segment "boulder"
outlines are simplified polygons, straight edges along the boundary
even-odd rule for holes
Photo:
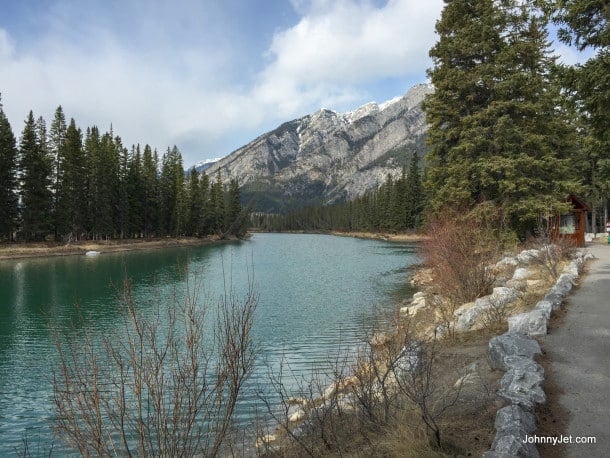
[[[480,298],[474,303],[468,303],[461,306],[453,313],[457,318],[455,325],[455,332],[464,332],[469,330],[472,328],[483,311],[491,307],[488,301],[483,303]]]
[[[500,382],[499,396],[514,405],[517,405],[528,411],[532,411],[536,404],[541,404],[546,402],[546,396],[542,387],[544,380],[544,371],[542,367],[531,359],[527,357],[519,356],[506,356],[504,361],[508,368]]]
[[[519,295],[518,291],[516,289],[508,287],[495,287],[489,299],[491,306],[496,307],[503,307],[517,300]]]
[[[535,310],[539,310],[543,312],[545,315],[548,322],[548,318],[549,320],[553,309],[553,305],[550,301],[542,300],[537,303],[534,308]]]
[[[508,266],[517,266],[519,263],[516,258],[512,257],[505,256],[499,261],[495,264],[495,267],[499,269]]]
[[[496,414],[495,427],[498,432],[519,430],[525,434],[531,434],[535,432],[537,425],[535,416],[531,413],[524,410],[517,405],[509,405],[498,410]]]
[[[303,420],[306,419],[307,415],[305,411],[302,407],[297,405],[293,405],[288,408],[287,415],[287,420],[290,422],[298,422]]]
[[[415,342],[402,348],[394,364],[394,372],[398,378],[404,377],[412,373],[419,371],[421,367],[422,349],[420,342]]]
[[[523,313],[509,317],[508,320],[508,329],[509,333],[519,333],[531,336],[542,336],[547,334],[547,323],[548,317],[545,311],[538,309],[534,309],[529,312]]]
[[[533,272],[526,268],[517,268],[513,274],[512,279],[515,280],[525,280],[529,278],[533,275]]]
[[[504,360],[510,356],[521,356],[531,358],[537,354],[541,354],[540,346],[537,341],[530,337],[516,333],[506,333],[502,335],[493,337],[489,342],[489,352],[490,364],[493,369],[507,370],[508,368]]]
[[[543,300],[547,302],[551,302],[553,310],[557,310],[560,309],[563,302],[563,296],[556,291],[551,290],[551,291],[544,296]]]
[[[520,253],[516,258],[519,264],[524,265],[528,265],[540,258],[541,254],[540,250],[533,249],[525,250]]]

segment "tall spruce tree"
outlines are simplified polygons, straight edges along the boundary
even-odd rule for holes
[[[12,240],[14,232],[16,228],[18,207],[17,206],[17,153],[16,140],[7,117],[4,112],[0,97],[0,241],[4,239]]]
[[[431,191],[433,207],[438,209],[445,205],[472,208],[483,202],[491,203],[503,213],[511,228],[521,235],[535,227],[537,218],[566,209],[565,198],[568,192],[577,190],[577,184],[571,173],[569,158],[574,151],[574,133],[561,106],[560,87],[550,78],[554,63],[541,19],[530,2],[479,0],[456,0],[447,2],[436,28],[440,39],[430,52],[435,66],[428,72],[436,91],[425,99],[424,107],[429,125],[428,140],[429,145],[427,185]]]
[[[61,166],[61,180],[58,187],[56,214],[57,227],[59,234],[67,240],[77,240],[81,238],[85,230],[87,213],[87,192],[86,183],[87,171],[81,130],[77,127],[74,119],[72,118],[66,130],[65,143],[62,150],[60,162]]]
[[[61,105],[55,110],[55,115],[50,127],[49,136],[49,151],[52,163],[51,187],[53,194],[53,224],[56,239],[59,234],[59,226],[62,224],[58,213],[58,202],[61,192],[60,188],[63,181],[63,169],[62,162],[65,155],[65,146],[67,130],[66,120]]]
[[[158,175],[157,171],[158,167],[158,160],[156,152],[153,154],[151,147],[147,144],[144,148],[142,163],[142,191],[143,195],[142,212],[143,227],[144,237],[151,237],[158,232]]]
[[[32,111],[30,111],[21,137],[19,153],[21,161],[20,168],[22,175],[22,227],[26,241],[39,240],[44,238],[52,228],[52,217],[51,213],[53,198],[50,188],[52,172],[52,162],[47,153],[46,140],[46,128],[41,117],[36,123]]]

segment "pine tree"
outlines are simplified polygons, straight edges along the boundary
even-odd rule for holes
[[[85,229],[87,213],[87,199],[85,153],[83,148],[82,133],[76,126],[74,119],[72,118],[67,128],[60,161],[61,167],[61,180],[57,188],[56,222],[59,234],[70,240],[80,238]]]
[[[126,180],[128,215],[129,213],[129,237],[140,237],[144,232],[144,216],[145,194],[144,180],[142,168],[142,156],[139,144],[133,148],[129,160]]]
[[[167,235],[178,236],[182,234],[184,228],[186,209],[186,205],[184,181],[184,172],[181,154],[175,145],[172,149],[168,148],[162,159],[162,166],[159,181],[160,225],[161,233]]]
[[[195,236],[200,235],[201,220],[203,215],[203,209],[201,197],[199,174],[194,167],[189,172],[187,193],[188,209],[186,217],[187,218],[186,231],[188,235],[193,235]]]
[[[581,51],[588,49],[595,50],[595,55],[582,65],[563,69],[563,80],[577,106],[581,112],[581,156],[580,161],[586,185],[586,196],[591,204],[592,212],[593,233],[598,230],[596,214],[599,208],[603,209],[607,217],[610,194],[610,135],[608,127],[610,123],[610,62],[610,28],[608,24],[610,17],[610,7],[607,1],[597,0],[546,0],[546,8],[553,21],[560,26],[558,33],[560,40],[567,44],[573,44]]]
[[[432,206],[437,209],[445,205],[470,208],[488,201],[501,210],[512,228],[522,235],[535,225],[536,218],[565,208],[565,196],[577,186],[571,175],[568,158],[573,151],[574,134],[562,109],[559,88],[550,76],[554,61],[550,54],[544,27],[530,3],[520,4],[514,1],[495,2],[491,0],[448,0],[436,28],[440,38],[430,53],[434,60],[434,67],[429,73],[436,92],[426,98],[424,107],[429,125],[428,186],[432,194]]]
[[[0,241],[4,238],[12,240],[15,229],[18,209],[16,192],[17,188],[17,154],[16,141],[9,122],[4,112],[0,97]]]
[[[158,232],[158,175],[157,171],[158,167],[158,160],[156,152],[153,156],[152,148],[147,144],[144,148],[142,166],[142,176],[143,200],[142,209],[143,229],[145,237],[150,237]]]
[[[20,168],[22,172],[22,226],[26,241],[43,239],[48,233],[52,227],[51,212],[53,197],[50,190],[52,170],[52,163],[47,153],[46,142],[46,129],[42,117],[35,123],[32,111],[29,112],[21,138],[19,152],[21,159]]]
[[[419,155],[415,151],[410,162],[408,173],[406,179],[405,188],[406,228],[411,229],[419,227],[421,223],[423,211],[425,207],[425,197],[423,189],[419,165]]]
[[[67,128],[65,117],[62,107],[60,105],[56,110],[49,134],[49,151],[52,162],[52,171],[51,184],[53,195],[53,221],[55,236],[57,239],[59,227],[62,223],[58,214],[58,202],[61,192],[60,188],[63,180],[63,166],[62,162],[65,155],[65,147]]]

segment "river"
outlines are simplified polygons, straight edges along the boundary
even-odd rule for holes
[[[239,422],[247,424],[258,401],[253,387],[269,387],[268,374],[277,370],[281,362],[290,367],[293,380],[307,376],[327,364],[339,348],[355,348],[369,331],[394,309],[397,298],[410,293],[404,282],[409,270],[417,261],[415,244],[307,234],[255,234],[251,239],[227,244],[122,253],[103,253],[97,257],[76,256],[0,261],[0,456],[16,456],[23,448],[23,440],[27,438],[31,452],[48,450],[54,441],[50,426],[53,413],[52,388],[52,369],[58,361],[52,330],[68,333],[79,311],[84,318],[83,325],[91,332],[108,332],[121,323],[117,308],[117,292],[125,275],[131,279],[133,295],[139,307],[145,307],[153,296],[168,298],[175,292],[184,292],[188,274],[201,278],[206,299],[214,301],[229,287],[242,296],[251,281],[259,297],[253,331],[254,338],[259,348],[258,361],[238,411]]]

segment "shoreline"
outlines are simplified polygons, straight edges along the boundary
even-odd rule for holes
[[[0,261],[5,260],[59,256],[68,256],[83,255],[88,251],[98,251],[102,253],[108,253],[134,251],[138,251],[176,247],[199,246],[230,242],[241,239],[221,239],[215,235],[203,238],[190,237],[178,238],[127,239],[115,239],[104,241],[87,240],[65,244],[56,242],[10,243],[0,244]]]
[[[223,243],[240,240],[235,238],[229,239],[222,239],[217,236],[210,236],[202,238],[193,237],[175,238],[128,239],[94,240],[87,240],[65,244],[57,242],[9,243],[0,243],[0,261],[5,260],[48,257],[53,256],[68,256],[83,255],[88,251],[97,251],[105,253],[136,251],[177,247],[199,246]],[[409,234],[403,233],[396,234],[365,232],[348,232],[330,231],[324,233],[328,235],[395,242],[419,242],[427,238],[422,234]],[[244,239],[249,238],[256,230],[248,233]]]
[[[412,233],[398,233],[394,234],[390,233],[358,232],[346,232],[332,231],[327,234],[336,236],[357,238],[366,239],[380,240],[392,242],[420,242],[428,238],[424,234]]]

